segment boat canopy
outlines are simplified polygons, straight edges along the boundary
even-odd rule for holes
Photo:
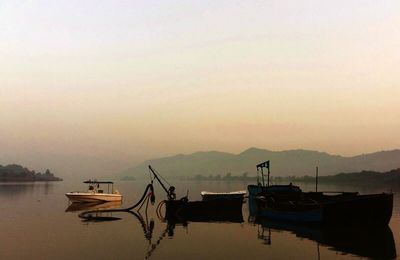
[[[113,182],[111,181],[101,181],[91,180],[87,180],[89,181],[85,181],[82,183],[91,184],[113,184]]]

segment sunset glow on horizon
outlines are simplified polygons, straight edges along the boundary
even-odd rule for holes
[[[250,147],[281,150],[302,148],[349,156],[357,154],[400,148],[400,50],[400,1],[347,1],[95,1],[1,1],[0,7],[0,164],[19,163],[35,168],[50,167],[62,173],[93,171],[116,172],[147,159],[176,154],[212,150],[238,153]]]

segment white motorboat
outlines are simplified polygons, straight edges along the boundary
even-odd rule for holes
[[[96,181],[88,180],[83,183],[89,184],[88,191],[84,192],[69,192],[64,194],[69,198],[71,202],[105,202],[118,201],[122,201],[122,195],[118,191],[113,189],[113,182],[109,181]],[[100,188],[100,184],[107,184],[107,194],[104,190]],[[109,189],[111,185],[111,190]]]

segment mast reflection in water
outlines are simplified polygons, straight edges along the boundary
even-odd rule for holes
[[[80,214],[80,217],[90,215],[90,217],[84,217],[82,221],[85,222],[98,222],[114,220],[119,220],[122,218],[113,216],[112,213],[121,212],[128,213],[136,218],[140,224],[143,230],[144,237],[148,242],[148,246],[145,259],[148,259],[157,248],[163,239],[167,236],[171,238],[174,236],[176,226],[181,226],[186,229],[190,222],[217,223],[244,223],[243,216],[241,211],[228,212],[216,211],[202,211],[202,214],[184,214],[185,215],[167,214],[168,218],[163,218],[162,216],[158,215],[159,222],[166,224],[164,231],[158,236],[157,240],[153,241],[153,234],[155,223],[153,219],[149,219],[147,208],[144,212],[144,218],[140,212],[141,211],[123,210],[125,209],[118,210],[113,204],[114,208],[100,209],[102,204],[96,205],[99,210],[92,211],[93,206],[82,204],[80,210],[89,210]],[[71,204],[66,211],[70,211]]]

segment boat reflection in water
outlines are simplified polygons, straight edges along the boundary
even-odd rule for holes
[[[242,209],[242,205],[243,203],[241,198],[237,198],[233,199],[217,199],[206,201],[193,201],[189,202],[171,201],[165,201],[166,206],[165,219],[171,220],[176,219],[176,220],[183,219],[188,221],[199,222],[243,222]],[[221,207],[225,201],[227,205]]]
[[[98,202],[84,203],[74,202],[69,205],[66,209],[65,211],[68,212],[77,212],[86,210],[87,211],[98,210],[115,209],[120,207],[121,205],[121,201],[116,201],[112,202]]]
[[[174,216],[170,215],[165,221],[167,224],[167,229],[169,230],[169,234],[173,236],[173,232],[176,225],[181,225],[187,227],[190,222],[216,223],[244,223],[243,217],[241,211],[228,212],[218,211],[209,211],[207,212],[203,211],[203,214],[186,214],[183,216]]]
[[[100,222],[104,221],[117,220],[122,219],[119,217],[115,217],[108,215],[116,212],[127,213],[137,219],[143,230],[144,236],[148,243],[148,248],[144,259],[148,259],[157,248],[158,246],[165,237],[173,237],[175,233],[175,229],[178,225],[186,229],[190,222],[219,223],[243,223],[244,221],[242,211],[227,211],[227,212],[211,210],[207,211],[203,209],[200,215],[198,210],[195,214],[190,214],[187,212],[184,214],[172,214],[168,212],[164,213],[165,218],[159,214],[161,210],[156,213],[161,222],[166,224],[165,229],[160,234],[156,240],[154,240],[153,233],[155,226],[155,221],[147,215],[147,208],[144,212],[144,216],[138,211],[119,209],[103,209],[99,210],[89,211],[81,213],[80,216],[84,222]]]
[[[82,203],[78,202],[72,203],[67,207],[65,211],[68,212],[81,212],[83,211],[88,212],[92,212],[91,219],[85,219],[82,221],[88,223],[91,222],[97,222],[112,221],[119,220],[122,218],[113,216],[113,214],[114,210],[120,208],[121,204],[121,201],[114,201],[112,202],[100,202]]]
[[[308,239],[316,242],[320,245],[328,247],[329,249],[347,254],[376,259],[391,259],[396,258],[396,248],[393,234],[389,226],[374,227],[369,225],[341,226],[333,226],[329,227],[325,226],[300,225],[302,224],[283,222],[264,219],[254,222],[259,225],[258,238],[264,240],[266,244],[272,244],[273,237],[273,231],[285,231],[294,234],[296,237]]]
[[[253,202],[249,200],[249,220],[259,225],[259,231],[258,238],[264,240],[266,244],[271,244],[271,231],[287,231],[301,238],[305,238],[316,242],[320,245],[326,246],[332,250],[363,257],[378,259],[391,259],[396,258],[396,247],[392,231],[388,225],[370,225],[361,223],[350,225],[346,224],[340,225],[330,225],[304,224],[297,222],[281,221],[264,218],[258,218],[257,205]]]
[[[155,243],[151,243],[151,240],[148,241],[152,244],[151,249],[146,253],[146,259],[149,258],[160,242],[167,234],[169,237],[173,237],[176,226],[182,226],[185,228],[187,228],[190,222],[195,222],[200,223],[198,222],[209,223],[244,223],[243,217],[241,211],[229,212],[225,213],[221,211],[203,211],[202,214],[186,214],[183,216],[172,216],[172,214],[169,214],[167,219],[164,219],[164,221],[167,225],[165,230],[156,241]],[[152,237],[147,235],[147,237]],[[146,236],[146,230],[145,233]]]

